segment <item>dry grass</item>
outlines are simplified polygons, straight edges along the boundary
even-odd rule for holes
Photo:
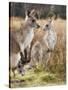
[[[15,17],[11,17],[10,20],[10,28],[14,29],[12,30],[16,30],[20,29],[22,22],[23,24],[23,19],[21,18]]]
[[[60,78],[61,82],[61,83],[66,81],[66,20],[58,19],[54,21],[53,24],[55,28],[56,34],[57,32],[57,37],[58,37],[56,46],[54,52],[52,54],[52,58],[51,56],[50,61],[48,67],[48,72],[50,72],[56,74],[58,79]],[[16,30],[20,29],[21,25],[21,22],[23,25],[24,20],[20,18],[16,18],[15,17],[11,18],[11,20],[10,27],[15,29]],[[44,35],[43,34],[40,29],[39,31],[38,29],[37,33],[36,37],[37,35],[36,39],[40,38]],[[46,20],[38,20],[38,22],[40,25],[44,25],[46,22]],[[51,83],[51,79],[50,82],[47,80],[47,78],[50,79],[48,78],[49,76],[46,78],[46,76],[43,77],[41,83],[43,80],[43,78],[45,82],[46,80],[48,81],[46,82]],[[28,86],[29,85],[25,85],[23,86]],[[32,79],[32,82],[30,84],[34,81]],[[56,84],[56,80],[54,83]],[[46,75],[44,73],[42,74]],[[51,77],[50,77],[50,78],[54,79]],[[46,85],[48,84],[43,84]],[[24,85],[20,85],[22,86]]]

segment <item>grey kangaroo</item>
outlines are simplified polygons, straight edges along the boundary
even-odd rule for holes
[[[27,45],[28,47],[33,39],[34,35],[34,30],[38,28],[39,28],[39,26],[36,21],[36,19],[34,15],[35,10],[30,11],[32,12],[27,11],[26,14],[25,22],[24,23],[20,30],[12,30],[10,27],[10,33],[9,31],[10,35],[10,68],[12,71],[15,77],[15,70],[17,67],[19,61],[21,57],[21,53],[22,55],[24,51],[27,47]]]

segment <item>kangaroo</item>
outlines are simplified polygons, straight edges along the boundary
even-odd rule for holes
[[[34,30],[40,27],[37,23],[36,21],[36,17],[35,19],[33,12],[34,14],[34,10],[30,11],[32,12],[27,11],[25,21],[22,28],[22,25],[20,29],[21,30],[10,30],[9,35],[10,33],[9,39],[10,37],[10,49],[9,47],[10,51],[10,56],[9,54],[10,58],[10,67],[12,70],[14,74],[15,69],[13,68],[16,68],[18,63],[21,57],[20,54],[21,51],[23,54],[24,50],[28,47],[26,46],[30,46],[29,45],[33,39],[34,35]]]
[[[46,48],[46,54],[47,52],[46,56],[47,54],[46,58],[48,55],[48,59],[50,57],[51,53],[54,49],[57,42],[57,35],[55,31],[53,26],[52,25],[52,21],[53,23],[52,19],[52,18],[48,20],[46,24],[42,27],[41,28],[40,27],[41,31],[40,33],[38,29],[38,32],[36,32],[35,37],[34,37],[32,42],[31,45],[31,52],[30,53],[32,52],[33,53],[32,47],[34,47],[36,42],[38,41],[41,47],[41,48],[45,49],[43,48]],[[44,51],[45,50],[43,50],[43,51]],[[31,55],[32,54],[30,54],[30,55]],[[48,60],[47,61],[48,63]]]
[[[53,26],[52,25],[52,19],[50,19],[46,25],[45,24],[43,30],[48,34],[44,36],[43,39],[48,49],[48,51],[50,51],[54,50],[57,40],[57,35],[55,31]]]

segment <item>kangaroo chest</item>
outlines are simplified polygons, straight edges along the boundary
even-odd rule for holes
[[[48,31],[47,35],[44,36],[44,40],[46,43],[47,41],[50,48],[54,48],[54,47],[56,43],[56,35],[54,31],[50,30],[51,31]]]
[[[19,32],[13,34],[15,35],[13,35],[15,40],[16,40],[20,47],[21,51],[23,51],[26,47],[27,49],[28,44],[29,46],[34,36],[34,34],[33,29],[27,29],[29,30],[24,30],[24,33],[22,34]]]
[[[33,39],[34,35],[33,28],[32,30],[28,32],[27,37],[26,35],[25,39],[23,43],[25,49],[29,44],[30,44]]]

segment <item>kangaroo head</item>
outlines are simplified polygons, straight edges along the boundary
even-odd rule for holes
[[[25,21],[27,25],[31,28],[35,29],[40,27],[36,21],[37,21],[35,16],[35,12],[36,13],[34,9],[30,12],[31,11],[26,11],[26,16]]]
[[[49,18],[47,22],[44,26],[43,29],[44,31],[48,31],[51,30],[52,25],[52,21],[53,22],[51,18],[50,19]]]

